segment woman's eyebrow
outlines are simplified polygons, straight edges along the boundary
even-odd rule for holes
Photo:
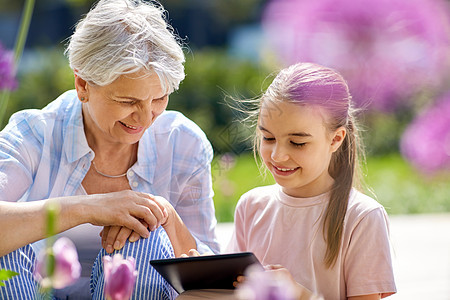
[[[143,101],[142,99],[130,96],[122,96],[118,95],[120,96],[116,96],[117,98],[124,99],[132,100],[137,101]],[[152,100],[158,99],[162,99],[169,95],[167,94],[164,95],[160,97],[155,98]]]
[[[290,133],[287,135],[291,136],[308,137],[312,137],[312,135],[308,133],[304,132],[297,132],[295,133]],[[271,132],[262,126],[260,125],[258,125],[259,130],[264,131],[270,133],[271,133]]]

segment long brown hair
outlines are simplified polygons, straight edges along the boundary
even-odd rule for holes
[[[324,121],[327,128],[331,133],[342,126],[347,130],[344,140],[338,150],[333,153],[328,170],[334,181],[330,194],[329,204],[323,218],[323,234],[327,244],[327,248],[324,259],[325,265],[329,268],[333,267],[336,262],[341,246],[345,216],[352,187],[361,188],[360,168],[360,158],[364,158],[363,152],[354,118],[354,110],[352,106],[350,93],[346,82],[342,76],[333,69],[310,63],[298,63],[280,71],[261,98],[258,99],[259,108],[252,111],[249,118],[255,120],[254,116],[264,113],[276,113],[276,102],[285,101],[301,105],[318,105],[327,111],[327,117]],[[269,101],[273,104],[271,112],[261,112],[261,105],[262,101]],[[259,152],[259,138],[256,134],[254,146],[255,153]]]

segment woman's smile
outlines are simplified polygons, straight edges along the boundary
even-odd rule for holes
[[[122,125],[122,127],[127,133],[134,134],[141,133],[144,128],[145,127],[139,126],[133,126],[125,123],[121,121],[117,121]]]

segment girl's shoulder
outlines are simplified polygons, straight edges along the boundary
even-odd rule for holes
[[[377,201],[373,198],[355,189],[352,189],[349,199],[347,211],[347,220],[353,220],[357,221],[362,219],[371,213],[377,211],[382,215],[386,214],[384,207]]]
[[[238,206],[239,205],[257,204],[255,203],[263,204],[269,202],[276,197],[277,197],[279,190],[279,186],[275,184],[272,185],[256,187],[248,191],[241,196],[238,202]]]

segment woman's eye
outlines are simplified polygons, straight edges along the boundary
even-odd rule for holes
[[[275,140],[275,138],[263,137],[263,140],[266,141],[271,141]]]
[[[166,100],[168,95],[167,95],[163,96],[164,97],[154,99],[153,101],[162,101]]]
[[[292,141],[291,140],[291,144],[296,147],[301,147],[307,144],[305,143],[296,143]]]
[[[135,101],[115,101],[118,102],[119,104],[128,105],[133,105],[137,102]]]

